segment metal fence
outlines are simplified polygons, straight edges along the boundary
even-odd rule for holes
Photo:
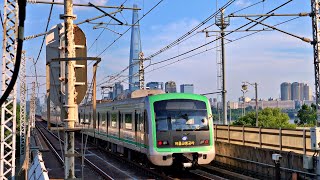
[[[249,127],[241,126],[219,125],[214,124],[215,134],[215,141],[226,142],[228,143],[242,145],[255,147],[285,151],[290,151],[301,154],[306,154],[311,155],[315,152],[311,150],[310,129],[278,129]]]

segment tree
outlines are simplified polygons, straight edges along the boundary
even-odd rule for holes
[[[282,113],[280,109],[278,108],[266,108],[258,112],[258,124],[260,127],[275,128],[295,128],[295,124],[290,124],[289,120],[289,116],[285,113]],[[256,119],[255,112],[249,112],[244,116],[240,118],[233,123],[233,125],[256,126]]]
[[[296,119],[295,122],[297,125],[312,126],[316,125],[317,117],[316,111],[317,109],[316,105],[312,103],[311,106],[309,106],[305,104],[303,104],[301,108],[298,112],[297,117],[300,119]]]

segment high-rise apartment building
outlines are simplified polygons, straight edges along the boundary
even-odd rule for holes
[[[301,100],[301,92],[300,83],[296,82],[294,82],[293,84],[292,82],[291,89],[291,100]]]
[[[291,84],[292,83],[284,82],[280,85],[281,89],[281,99],[282,101],[287,100],[291,100]]]
[[[169,81],[165,83],[165,92],[168,93],[176,93],[177,92],[176,87],[176,83],[173,81]]]
[[[180,92],[183,93],[194,93],[194,85],[192,84],[183,84],[181,85],[180,86]]]
[[[296,100],[303,101],[301,100],[307,101],[312,100],[312,92],[308,84],[296,82],[294,82],[291,84],[287,82],[283,82],[280,86],[281,92],[281,99],[282,101],[289,100]]]

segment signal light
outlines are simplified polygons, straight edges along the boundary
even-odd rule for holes
[[[160,146],[164,143],[162,141],[158,141],[158,145]]]

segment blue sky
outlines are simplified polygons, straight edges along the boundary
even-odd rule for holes
[[[292,82],[296,81],[308,83],[314,92],[314,78],[312,46],[300,40],[275,31],[266,31],[226,45],[226,72],[228,100],[236,101],[241,94],[240,88],[243,81],[258,82],[259,96],[265,99],[269,97],[278,98],[280,93],[280,83],[285,81]],[[215,12],[217,2],[219,7],[226,3],[226,0],[204,0],[200,1],[180,0],[165,0],[140,22],[141,39],[143,51],[146,56],[150,55],[178,38]],[[185,83],[193,83],[195,87],[195,93],[204,93],[217,91],[217,75],[216,50],[213,50],[146,74],[146,82],[153,81],[160,81],[165,82],[171,80],[176,81],[178,85]],[[130,32],[129,32],[103,54],[98,74],[98,83],[103,81],[106,76],[116,73],[128,66],[129,56]],[[25,35],[31,35],[44,32],[50,5],[28,4]],[[155,57],[150,61],[153,63],[182,53],[199,46],[214,39],[214,37],[206,38],[204,33],[198,33],[193,37],[160,55]],[[277,27],[297,35],[312,38],[311,17],[302,17]],[[88,55],[94,57],[119,36],[109,31],[105,30],[102,35],[91,48]],[[287,1],[285,0],[264,0],[266,1],[237,14],[259,14],[264,13]],[[279,10],[275,13],[291,13],[310,12],[310,1],[295,0]],[[35,59],[39,51],[42,38],[25,41],[24,48],[27,52],[27,56]],[[77,22],[102,14],[93,8],[75,8]],[[93,24],[84,24],[80,26],[87,36],[87,46],[90,47],[102,29],[93,30]],[[145,8],[138,13],[140,17],[156,4],[158,0],[128,0],[124,6],[132,6],[133,2]],[[259,0],[238,0],[226,9],[227,15],[249,5],[259,2]],[[59,19],[59,14],[63,13],[63,6],[54,6],[49,28],[64,21]],[[45,47],[36,66],[39,75],[45,75]],[[231,23],[227,30],[233,30],[249,21],[242,18],[232,18]],[[112,0],[92,0],[93,4],[119,5],[124,1]],[[131,23],[132,11],[124,11],[116,16],[121,20]],[[272,17],[263,22],[273,25],[293,17]],[[249,33],[238,33],[227,36],[227,39],[234,40]],[[35,71],[30,59],[27,63],[27,74],[31,74]],[[121,33],[129,27],[109,26],[109,28]],[[200,51],[214,47],[217,43],[213,43],[206,47],[198,51]],[[108,22],[109,18],[105,17],[94,22]],[[248,96],[254,97],[253,88],[248,91]],[[148,69],[145,71],[156,69],[165,64],[161,64]],[[213,19],[198,30],[214,23]],[[45,86],[41,86],[40,93],[45,93]],[[209,30],[219,30],[214,24]],[[88,0],[79,0],[75,2],[88,3]],[[262,29],[262,26],[257,26],[253,29]],[[106,12],[112,12],[112,9],[107,9]],[[45,82],[42,77],[40,84]],[[123,76],[129,75],[126,71]],[[93,72],[89,67],[89,73]],[[28,81],[33,81],[30,77]],[[44,94],[39,94],[40,98]]]

